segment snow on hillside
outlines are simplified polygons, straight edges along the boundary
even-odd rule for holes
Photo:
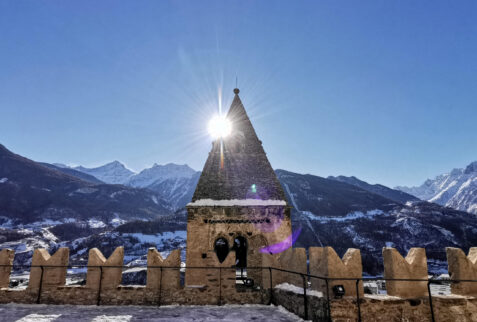
[[[436,203],[459,210],[465,211],[470,213],[477,214],[477,161],[470,163],[465,169],[454,169],[449,173],[436,176],[435,178],[426,180],[421,186],[415,187],[395,187],[402,191],[413,195],[421,199]]]
[[[170,178],[160,182],[156,182],[148,186],[147,188],[159,194],[163,199],[168,201],[172,206],[174,210],[182,208],[191,201],[196,186],[200,176],[200,172],[196,172],[193,176],[189,178],[182,177],[174,178]]]
[[[126,168],[121,162],[117,161],[112,162],[99,167],[93,168],[87,168],[80,166],[72,168],[78,171],[89,174],[106,183],[113,184],[124,184],[129,178],[135,174],[134,172]]]
[[[138,187],[142,188],[147,187],[153,184],[157,184],[164,181],[168,179],[185,178],[190,178],[197,172],[191,168],[187,165],[181,165],[170,163],[165,165],[161,165],[155,164],[150,168],[144,169],[139,173],[131,177],[126,183],[128,185],[134,187]]]
[[[147,168],[136,174],[131,171],[118,161],[116,161],[100,167],[90,169],[79,166],[74,169],[93,176],[106,183],[113,184],[122,184],[136,188],[146,188],[158,193],[161,198],[168,201],[174,211],[185,206],[191,200],[195,187],[200,176],[200,172],[194,170],[187,165],[181,165],[170,163],[163,165],[154,164],[151,168]]]

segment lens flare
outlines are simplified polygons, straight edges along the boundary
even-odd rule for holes
[[[232,128],[231,122],[224,116],[220,115],[216,115],[209,121],[208,128],[209,133],[214,139],[223,138],[227,137],[231,132]]]
[[[262,253],[266,253],[275,254],[280,253],[290,248],[291,248],[298,238],[300,234],[302,229],[300,228],[299,228],[292,233],[292,234],[282,241],[278,243],[267,246],[260,249],[261,254]]]

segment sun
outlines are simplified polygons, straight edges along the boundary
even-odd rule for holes
[[[208,126],[208,131],[209,133],[214,139],[223,138],[227,137],[231,132],[232,128],[232,124],[231,123],[225,116],[221,115],[216,115],[209,121]]]

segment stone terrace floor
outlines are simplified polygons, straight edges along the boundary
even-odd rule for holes
[[[124,322],[129,321],[284,321],[301,321],[303,320],[281,307],[260,305],[248,305],[202,306],[167,306],[159,307],[137,306],[83,306],[61,305],[38,305],[16,304],[5,304],[0,306],[0,321],[20,321],[24,322],[29,321],[41,322],[92,321]]]

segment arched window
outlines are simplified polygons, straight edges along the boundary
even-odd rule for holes
[[[222,263],[226,258],[229,252],[229,246],[228,242],[225,238],[221,237],[215,241],[214,248],[215,252],[220,263]]]

